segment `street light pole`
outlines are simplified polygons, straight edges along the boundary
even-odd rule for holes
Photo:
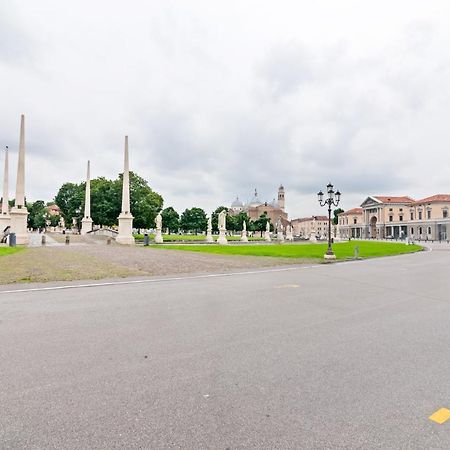
[[[324,199],[324,193],[321,191],[317,194],[319,203],[322,207],[328,204],[328,248],[324,258],[329,260],[336,258],[334,254],[332,249],[331,226],[331,214],[332,206],[337,207],[340,201],[341,194],[338,189],[335,193],[332,183],[327,184],[327,192],[328,198]]]

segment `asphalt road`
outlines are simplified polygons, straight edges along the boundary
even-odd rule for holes
[[[53,290],[0,293],[0,448],[5,449],[282,449],[450,449],[450,420],[440,426],[427,418],[440,407],[450,407],[450,251],[446,245],[432,252],[366,261],[301,268],[284,268],[256,273]]]

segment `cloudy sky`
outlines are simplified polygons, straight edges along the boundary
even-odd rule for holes
[[[368,194],[407,194],[417,198],[439,193],[450,193],[450,4],[446,1],[335,1],[171,0],[153,1],[79,0],[75,2],[40,0],[9,0],[0,3],[0,145],[11,147],[11,184],[15,182],[20,113],[26,114],[27,170],[27,198],[51,200],[64,181],[82,182],[87,158],[91,160],[93,176],[115,177],[122,170],[124,134],[130,135],[130,167],[150,182],[151,187],[163,195],[165,202],[180,211],[196,205],[208,211],[222,204],[230,204],[237,194],[246,201],[256,186],[262,200],[272,200],[280,183],[285,185],[287,209],[291,218],[320,213],[315,194],[331,180],[342,192],[342,206],[346,209],[359,205]]]

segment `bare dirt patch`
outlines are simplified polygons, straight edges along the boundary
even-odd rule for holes
[[[0,258],[0,284],[27,282],[33,282],[87,280],[136,276],[147,276],[196,273],[209,273],[251,268],[266,267],[284,264],[292,264],[304,262],[296,260],[260,257],[214,255],[132,246],[108,245],[104,242],[90,243],[85,241],[75,245],[28,248],[21,252]]]

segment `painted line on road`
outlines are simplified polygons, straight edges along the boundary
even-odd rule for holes
[[[220,273],[191,276],[187,276],[151,279],[137,280],[117,281],[82,284],[75,284],[58,286],[31,288],[6,290],[0,291],[0,295],[5,294],[31,292],[36,292],[60,290],[97,287],[125,285],[151,283],[170,282],[184,280],[206,279],[211,278],[226,277],[257,274],[282,272],[319,267],[325,267],[325,265],[318,264],[309,266],[259,270],[242,272]]]

